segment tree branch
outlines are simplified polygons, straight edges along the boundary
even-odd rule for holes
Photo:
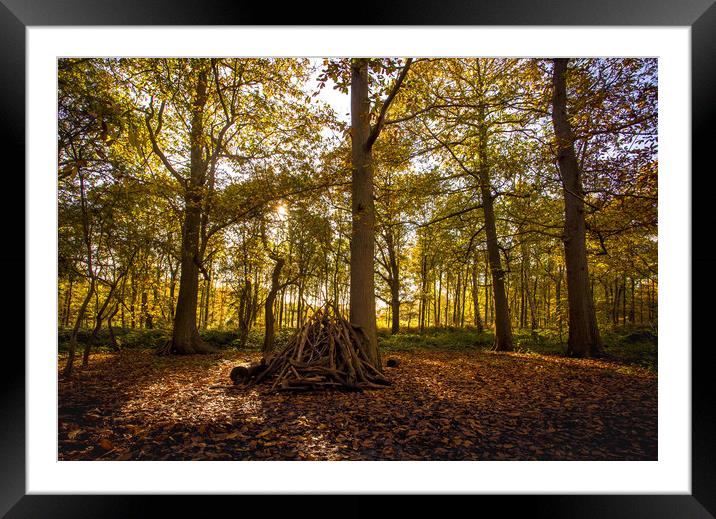
[[[408,58],[401,72],[393,85],[391,91],[382,106],[377,120],[371,131],[366,143],[366,148],[371,149],[381,131],[385,121],[385,117],[390,106],[401,86],[405,78],[413,60],[412,58]]]
[[[153,98],[150,104],[150,112],[145,115],[145,121],[152,147],[153,152],[158,156],[171,175],[185,187],[186,187],[186,181],[176,170],[169,161],[164,153],[159,146],[155,136],[161,131],[163,115],[163,113],[165,106],[165,101],[162,101],[158,116],[158,125],[156,131],[152,128],[151,119],[154,115]]]

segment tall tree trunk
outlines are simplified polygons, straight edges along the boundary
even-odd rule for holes
[[[107,323],[110,341],[110,345],[113,351],[119,351],[120,349],[114,333],[113,325],[112,324],[112,320],[119,310],[120,306],[119,304],[115,304],[114,308],[107,317]]]
[[[469,275],[469,266],[467,266],[465,271],[462,292],[461,297],[460,325],[461,329],[465,324],[465,309],[466,303],[467,283],[467,279]]]
[[[212,285],[211,273],[209,269],[207,278],[205,280],[205,291],[203,305],[203,320],[202,325],[205,330],[208,326],[209,320],[210,304]]]
[[[394,236],[392,228],[388,228],[385,233],[385,237],[388,254],[389,281],[391,296],[391,334],[398,334],[400,327],[400,276],[398,260],[398,255],[396,248]]]
[[[262,349],[263,356],[266,357],[273,352],[274,345],[275,333],[274,320],[274,303],[278,293],[281,288],[280,284],[280,275],[286,260],[280,257],[275,260],[275,264],[272,273],[271,282],[271,286],[264,305],[265,315],[265,331]]]
[[[520,265],[520,296],[519,303],[520,301],[519,316],[519,328],[523,329],[525,327],[526,317],[525,292],[525,278],[524,259],[523,255],[523,260]],[[516,300],[516,297],[512,300]]]
[[[495,336],[494,349],[498,351],[510,351],[514,349],[511,324],[507,298],[505,290],[505,272],[502,267],[498,242],[494,209],[494,199],[490,182],[489,167],[487,155],[487,131],[483,109],[480,107],[480,139],[478,152],[479,156],[479,181],[482,198],[485,221],[486,241],[490,268],[492,279],[492,287],[494,306]]]
[[[120,308],[120,318],[121,326],[123,329],[127,327],[126,326],[125,305],[123,303]],[[124,300],[124,294],[122,296],[122,300]],[[124,288],[123,291],[124,292]]]
[[[535,290],[531,290],[529,284],[530,280],[527,278],[525,285],[526,299],[530,314],[530,328],[533,338],[536,339],[537,333],[536,331],[538,326],[537,322],[536,307],[534,296]]]
[[[630,310],[629,313],[629,322],[634,325],[635,321],[635,279],[632,277],[630,278],[631,290]]]
[[[426,308],[427,304],[427,257],[423,251],[421,262],[421,290],[420,295],[418,324],[419,330],[422,334],[425,328],[425,319],[427,312]]]
[[[462,274],[459,269],[457,277],[454,296],[453,301],[453,311],[452,320],[453,326],[459,326],[460,304],[460,299],[462,288]]]
[[[449,271],[446,275],[446,281],[445,286],[446,290],[445,307],[444,319],[445,327],[449,327],[449,315],[450,293],[450,276]]]
[[[295,288],[291,287],[289,291],[289,312],[290,316],[289,323],[290,328],[295,328],[294,322],[295,314],[295,307],[294,298]]]
[[[77,343],[77,336],[81,323],[84,318],[87,307],[93,296],[95,291],[95,279],[93,276],[90,281],[90,285],[85,298],[79,309],[72,332],[70,337],[68,358],[63,372],[64,376],[68,376],[72,373]]]
[[[251,304],[251,309],[250,322],[252,327],[257,324],[257,319],[259,311],[259,304],[258,300],[260,284],[259,277],[259,269],[256,269],[254,277],[254,290],[252,299]]]
[[[640,280],[639,285],[639,324],[643,324],[644,320],[643,307],[644,307],[643,302],[644,304],[643,291],[643,280]]]
[[[488,282],[489,276],[489,261],[486,253],[485,261],[484,282],[485,280],[484,291],[484,299],[485,303],[484,308],[484,325],[489,327],[490,323],[489,316],[489,311],[491,298],[490,289],[489,291],[490,286]]]
[[[172,321],[174,320],[175,316],[175,291],[176,287],[177,267],[170,267],[170,272],[169,295],[169,315]]]
[[[618,325],[618,313],[621,287],[619,285],[618,279],[615,278],[614,283],[614,297],[612,303],[612,322],[614,328]]]
[[[436,294],[435,295],[435,319],[434,326],[438,327],[441,326],[441,317],[442,289],[442,285],[443,273],[441,269],[439,272],[439,277]]]
[[[562,296],[561,291],[563,275],[563,267],[560,265],[558,268],[558,276],[556,282],[556,310],[558,325],[558,329],[560,345],[564,344],[563,343],[563,315]]]
[[[110,287],[110,290],[102,305],[97,311],[95,319],[95,325],[90,337],[84,347],[82,363],[82,367],[86,367],[88,364],[92,345],[98,340],[99,333],[101,329],[101,325],[104,318],[104,314],[115,291],[116,285]]]
[[[252,287],[251,280],[245,272],[244,282],[239,295],[239,307],[238,311],[239,317],[239,345],[242,349],[246,344],[247,339],[250,327],[250,311]]]
[[[206,287],[206,283],[200,283],[199,294],[199,298],[198,309],[199,313],[198,320],[198,330],[205,330],[204,311],[203,312],[205,301]]]
[[[283,286],[280,292],[279,305],[278,329],[284,328],[284,320],[285,288],[287,287]]]
[[[303,299],[304,283],[302,279],[298,284],[297,305],[297,323],[296,327],[300,329],[303,325],[303,321],[304,305]]]
[[[533,328],[539,328],[539,298],[538,281],[538,277],[536,274],[533,279],[530,280],[531,285],[530,287],[530,296],[531,298],[529,302],[531,315],[530,316],[531,320],[535,322]]]
[[[213,308],[214,298],[212,297],[213,283],[213,278],[212,263],[210,260],[208,268],[206,271],[206,297],[204,311],[204,327],[207,328],[209,324],[210,312],[211,308]]]
[[[70,338],[68,359],[63,373],[66,377],[72,373],[76,349],[78,332],[82,321],[84,319],[86,310],[95,292],[96,284],[96,277],[93,266],[93,254],[91,230],[86,202],[84,176],[81,171],[79,174],[80,184],[80,201],[82,213],[82,219],[83,235],[86,253],[87,267],[86,269],[87,275],[90,280],[90,285],[85,298],[79,310]]]
[[[625,326],[627,321],[627,312],[626,308],[627,304],[627,287],[626,278],[627,280],[626,274],[623,274],[622,283],[622,325]]]
[[[147,325],[148,315],[148,299],[146,290],[142,290],[140,300],[141,301],[140,306],[141,310],[140,319],[140,328],[144,328],[147,329],[152,327]]]
[[[136,308],[137,286],[136,271],[134,268],[132,271],[131,284],[130,282],[131,288],[130,313],[130,326],[133,330],[136,325]]]
[[[558,162],[563,184],[565,209],[565,227],[564,240],[569,312],[569,333],[567,353],[572,356],[583,357],[593,356],[601,351],[601,343],[597,327],[592,294],[590,288],[586,249],[586,230],[584,212],[584,195],[580,171],[574,149],[574,138],[568,117],[567,105],[566,75],[568,59],[554,59],[553,78],[553,104],[552,119],[558,147]]]
[[[545,287],[544,291],[545,299],[545,317],[544,324],[546,328],[551,321],[551,267],[548,275],[545,279]]]
[[[393,278],[390,289],[391,289],[391,334],[397,334],[400,330],[400,308],[401,304],[400,299],[400,290],[399,281],[397,278]]]
[[[66,294],[66,298],[64,308],[64,314],[62,322],[64,328],[68,327],[70,318],[71,308],[72,295],[74,280],[74,276],[70,275],[69,278],[69,285],[68,290]]]
[[[224,319],[225,297],[225,291],[222,289],[218,290],[219,304],[219,319],[218,319],[220,330],[224,330],[225,321]]]
[[[537,290],[536,287],[537,280],[534,281],[535,285],[533,289],[530,286],[532,274],[531,271],[531,260],[530,251],[526,243],[523,240],[521,243],[523,275],[524,292],[523,305],[525,306],[524,313],[526,322],[527,311],[527,307],[529,307],[530,319],[530,327],[533,339],[536,339],[536,331],[538,326],[537,319],[536,303],[535,300]]]
[[[483,322],[480,313],[479,298],[478,269],[478,264],[476,259],[472,269],[472,290],[473,308],[474,312],[473,316],[474,320],[474,324],[477,329],[478,333],[483,333],[484,329]]]
[[[376,310],[374,280],[375,224],[375,214],[373,190],[373,174],[372,151],[368,143],[371,131],[370,120],[370,106],[368,84],[368,59],[360,58],[351,61],[351,125],[352,147],[352,220],[350,268],[350,321],[364,330],[369,341],[367,355],[370,361],[375,365],[380,366],[377,339]]]
[[[185,206],[181,250],[180,282],[175,315],[172,342],[172,352],[180,354],[205,353],[213,350],[199,336],[197,325],[197,302],[199,279],[199,247],[203,189],[206,179],[207,164],[203,154],[204,127],[203,122],[204,111],[207,100],[207,68],[203,67],[198,70],[195,93],[192,106],[190,138],[191,149],[190,154],[190,177],[187,182],[184,197]]]

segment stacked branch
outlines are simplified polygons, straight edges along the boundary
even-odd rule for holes
[[[358,390],[384,387],[391,384],[382,374],[377,366],[372,365],[367,354],[369,340],[362,328],[354,325],[344,319],[333,305],[327,304],[316,312],[309,320],[289,341],[283,351],[268,361],[266,369],[247,384],[254,384],[271,382],[271,388],[278,390],[306,390],[331,387]]]

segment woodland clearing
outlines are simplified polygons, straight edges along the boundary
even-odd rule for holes
[[[212,355],[159,357],[147,350],[95,354],[88,367],[59,382],[59,460],[657,460],[657,377],[653,372],[609,362],[533,354],[423,349],[417,352],[390,352],[390,357],[401,361],[397,368],[384,368],[392,386],[360,393],[333,389],[300,393],[272,392],[265,384],[246,389],[231,385],[228,374],[235,365],[259,360],[259,353],[225,351]]]

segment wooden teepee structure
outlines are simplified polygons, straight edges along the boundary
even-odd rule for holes
[[[384,387],[391,384],[382,374],[379,367],[371,364],[366,353],[368,339],[362,329],[348,322],[333,305],[329,303],[317,310],[304,326],[291,337],[287,345],[278,355],[266,360],[266,368],[248,384],[270,383],[273,390],[306,390],[331,387],[359,390]]]

